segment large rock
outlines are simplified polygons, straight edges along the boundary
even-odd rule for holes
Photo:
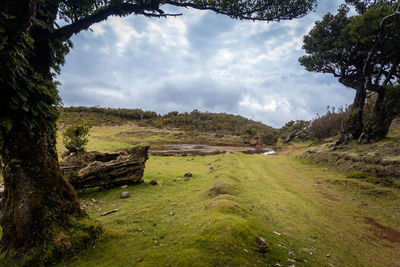
[[[84,152],[84,151],[73,153],[65,157],[63,161],[60,165],[64,176],[71,184],[76,189],[99,187],[112,187],[130,184],[135,184],[143,182],[142,178],[145,166],[145,163],[148,158],[148,146],[138,146],[119,152],[107,153],[92,151],[94,152]]]

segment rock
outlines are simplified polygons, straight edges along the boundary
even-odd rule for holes
[[[158,180],[154,179],[148,182],[150,183],[148,184],[153,185],[157,185],[157,181]]]
[[[124,185],[119,188],[123,189],[126,189],[128,186],[129,185]]]
[[[93,151],[93,152],[78,151],[78,152],[69,154],[60,165],[63,175],[71,184],[76,189],[81,189],[97,187],[112,187],[131,184],[137,184],[143,182],[143,174],[146,160],[148,159],[148,152],[149,146],[138,146],[118,152],[106,153]]]
[[[124,193],[123,191],[120,197],[122,199],[130,197],[130,193],[128,191],[124,191]]]
[[[269,252],[270,248],[269,247],[263,238],[259,237],[258,236],[257,234],[255,237],[256,243],[256,247],[257,247],[259,252],[263,254],[267,254],[265,253]]]
[[[189,177],[185,177],[184,180],[185,181],[189,181],[191,179]]]
[[[185,174],[184,177],[192,177],[193,175],[193,174],[189,172]]]
[[[183,180],[181,178],[177,178],[172,181],[174,182],[179,182]]]
[[[286,261],[293,263],[297,262],[293,259],[289,259]]]
[[[91,199],[91,202],[95,204],[99,202],[98,201],[94,199]]]
[[[174,216],[175,214],[175,212],[170,212],[169,214],[170,216]]]

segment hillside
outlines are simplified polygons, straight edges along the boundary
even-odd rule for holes
[[[378,184],[382,184],[388,186],[392,186],[400,188],[400,120],[398,119],[393,121],[388,135],[385,139],[378,142],[373,142],[369,144],[359,145],[355,141],[347,145],[335,146],[335,140],[330,139],[326,140],[320,144],[310,146],[305,152],[302,157],[324,165],[342,169],[348,173],[349,178],[356,178],[369,181]]]
[[[189,113],[180,113],[175,111],[164,115],[160,115],[151,111],[144,111],[140,109],[118,109],[91,107],[68,107],[59,109],[60,113],[59,123],[62,127],[69,124],[75,123],[81,119],[84,119],[95,126],[105,126],[120,125],[129,123],[133,123],[141,127],[149,127],[161,129],[170,129],[201,134],[206,133],[210,133],[217,134],[219,138],[225,135],[235,136],[239,136],[243,139],[243,143],[248,143],[254,136],[259,136],[262,144],[271,145],[276,143],[278,134],[278,130],[259,122],[248,119],[241,116],[222,113],[215,113],[201,112],[194,110]]]

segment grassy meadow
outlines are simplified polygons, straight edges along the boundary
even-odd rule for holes
[[[194,143],[216,145],[231,145],[242,144],[243,140],[240,136],[230,135],[219,135],[214,133],[202,132],[193,132],[176,129],[164,129],[149,127],[140,127],[132,123],[128,123],[130,124],[101,126],[93,126],[90,131],[89,141],[86,148],[89,152],[95,150],[104,152],[116,150],[134,145],[151,145],[153,149],[163,144],[186,143]],[[66,150],[62,141],[62,131],[59,131],[57,138],[57,151],[61,152]]]
[[[84,209],[104,226],[105,232],[101,239],[92,247],[71,259],[65,259],[55,265],[60,267],[125,266],[400,266],[400,193],[398,189],[369,183],[365,179],[349,178],[348,173],[336,169],[315,164],[300,157],[310,144],[295,143],[284,146],[274,155],[231,153],[208,156],[152,156],[147,160],[143,184],[108,190],[95,189],[78,191],[78,196]],[[91,129],[88,150],[110,151],[137,144],[148,144],[153,145],[194,141],[196,137],[180,131],[138,127],[132,124],[115,126],[96,126]],[[271,248],[267,255],[259,253],[255,244],[255,235],[263,237]],[[119,199],[122,191],[129,191],[131,196],[126,199]],[[59,133],[57,151],[64,151]],[[194,173],[188,182],[183,180],[186,172]],[[99,215],[114,209],[119,211],[105,216]],[[151,185],[147,182],[157,178],[158,185]]]
[[[82,204],[91,217],[100,221],[107,231],[95,246],[72,259],[61,262],[57,266],[274,266],[278,264],[284,266],[400,266],[400,194],[398,190],[377,185],[353,178],[346,178],[346,173],[314,164],[297,157],[306,147],[298,146],[286,146],[277,154],[268,156],[256,154],[231,153],[209,156],[168,157],[149,156],[144,176],[145,183],[124,189],[116,188],[108,191],[90,190],[77,192]],[[119,133],[131,129],[120,127],[92,128],[89,149],[106,151],[132,144],[121,139]],[[255,234],[264,238],[270,246],[270,252],[267,256],[258,252],[255,243]],[[145,136],[144,142],[158,141],[166,136],[154,134]],[[121,191],[129,191],[131,195],[128,199],[120,199]],[[183,176],[188,171],[195,175],[188,181],[184,181]],[[106,216],[99,215],[114,208],[119,210]],[[157,179],[158,185],[152,186],[147,183],[152,179]],[[181,181],[174,182],[178,177]]]

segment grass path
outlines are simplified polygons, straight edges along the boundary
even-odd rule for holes
[[[400,192],[345,177],[339,172],[299,160],[293,155],[281,154],[270,156],[235,153],[202,157],[150,157],[145,172],[145,181],[156,178],[160,184],[153,186],[145,183],[124,189],[119,188],[103,192],[88,192],[80,193],[82,204],[86,205],[90,216],[99,220],[107,229],[104,238],[97,243],[94,250],[89,250],[70,261],[61,263],[60,266],[262,266],[280,264],[284,266],[389,266],[400,266]],[[271,252],[266,256],[259,254],[255,246],[255,234],[265,238],[271,247]],[[120,193],[126,189],[132,195],[127,199],[119,199]],[[120,211],[103,217],[98,214],[116,208]],[[187,171],[194,174],[190,181],[184,181],[183,176]],[[174,182],[177,177],[183,181]],[[99,202],[92,204],[92,198]]]

